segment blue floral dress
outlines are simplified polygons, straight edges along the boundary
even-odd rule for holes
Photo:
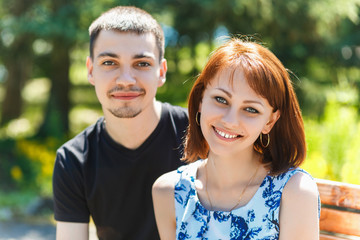
[[[259,188],[251,200],[245,205],[230,212],[218,211],[209,211],[202,206],[198,198],[195,186],[195,181],[198,167],[203,164],[203,160],[198,161],[181,167],[176,171],[179,175],[179,180],[175,186],[176,236],[176,240],[191,239],[216,240],[220,239],[223,240],[227,239],[234,240],[248,240],[252,239],[261,240],[274,240],[279,238],[279,219],[280,201],[284,187],[289,179],[297,172],[306,172],[298,168],[290,170],[288,172],[275,176],[266,176]]]

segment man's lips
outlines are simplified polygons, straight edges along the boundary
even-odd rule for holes
[[[140,92],[114,92],[110,94],[111,97],[115,99],[122,100],[130,100],[134,99],[138,97],[143,94]]]

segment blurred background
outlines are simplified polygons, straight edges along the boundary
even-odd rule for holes
[[[0,220],[31,217],[32,221],[39,218],[52,222],[51,180],[56,148],[94,122],[102,113],[92,85],[88,84],[85,63],[88,52],[88,26],[102,12],[117,5],[132,5],[142,8],[152,14],[161,24],[165,32],[166,44],[165,56],[168,62],[167,83],[158,90],[157,99],[186,107],[187,95],[197,75],[204,65],[210,52],[229,35],[240,34],[261,42],[272,51],[292,73],[292,78],[304,117],[308,149],[307,160],[303,167],[315,177],[360,184],[360,121],[359,117],[360,69],[360,0],[147,0],[14,0],[10,1],[0,0]]]

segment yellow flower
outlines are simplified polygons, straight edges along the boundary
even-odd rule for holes
[[[14,166],[11,168],[11,172],[10,172],[13,179],[17,181],[21,180],[23,176],[22,170],[21,170],[19,166]]]

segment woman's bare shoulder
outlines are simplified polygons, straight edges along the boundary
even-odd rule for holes
[[[280,218],[280,240],[287,239],[299,240],[304,239],[314,240],[319,238],[319,205],[318,196],[319,198],[316,182],[311,177],[311,176],[303,172],[298,172],[291,177],[285,186],[281,201]]]
[[[318,194],[317,184],[311,176],[303,172],[299,172],[295,174],[295,175],[291,177],[285,187],[284,192],[286,195],[290,195],[294,196],[300,200],[302,199],[300,198],[317,198]]]
[[[153,190],[153,194],[165,194],[172,193],[174,192],[174,188],[179,179],[179,175],[176,170],[173,171],[169,172],[162,175],[155,181],[152,188]]]

